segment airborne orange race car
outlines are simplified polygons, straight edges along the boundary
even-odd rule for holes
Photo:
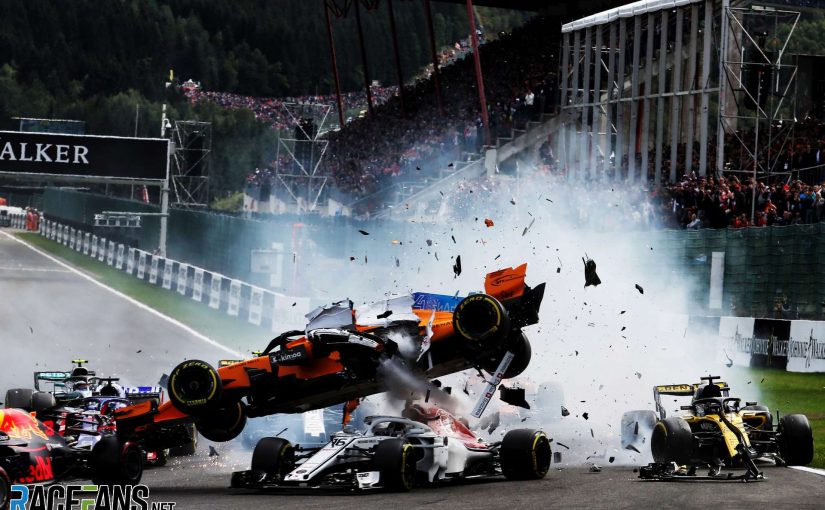
[[[525,370],[531,358],[531,345],[521,329],[536,322],[545,287],[544,283],[531,288],[525,284],[526,268],[525,264],[487,274],[484,292],[462,297],[418,293],[403,299],[389,300],[353,311],[352,302],[346,301],[310,314],[306,331],[288,331],[273,339],[259,356],[243,361],[221,363],[218,369],[201,360],[186,360],[173,369],[168,380],[169,401],[162,405],[147,401],[117,411],[117,431],[122,441],[141,441],[144,447],[154,450],[176,446],[191,440],[187,424],[194,423],[199,433],[211,441],[229,441],[241,433],[247,418],[280,413],[299,413],[349,401],[388,390],[387,376],[393,371],[408,370],[430,379],[472,367],[494,373],[505,353],[510,351],[515,357],[502,377],[514,377]]]

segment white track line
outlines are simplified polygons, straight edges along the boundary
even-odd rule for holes
[[[214,347],[218,348],[238,358],[243,358],[242,354],[229,348],[206,336],[177,320],[164,314],[159,311],[144,304],[127,295],[108,286],[53,256],[14,236],[6,232],[0,231],[6,237],[25,246],[35,252],[73,273],[101,288],[106,290],[129,302],[137,307],[150,313],[161,319],[182,329],[191,335]]]
[[[794,469],[822,476],[825,476],[825,470],[822,469],[812,468],[804,466],[790,466],[791,469]]]

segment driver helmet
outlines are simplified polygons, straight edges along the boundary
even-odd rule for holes
[[[694,398],[694,400],[700,399],[713,398],[722,398],[722,393],[721,388],[715,384],[705,384],[699,386],[696,391]]]
[[[125,398],[125,392],[121,386],[115,383],[105,383],[100,385],[97,389],[97,391],[100,396],[111,397],[116,397]]]
[[[83,380],[79,380],[73,384],[73,389],[72,387],[73,392],[80,394],[84,398],[91,397],[93,393],[87,381]]]

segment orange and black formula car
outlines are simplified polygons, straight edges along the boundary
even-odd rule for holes
[[[201,435],[212,441],[229,441],[241,433],[247,418],[282,413],[294,413],[323,408],[387,390],[393,374],[404,369],[430,379],[474,367],[493,374],[507,351],[514,355],[502,378],[514,377],[525,370],[531,358],[531,347],[521,328],[538,322],[538,313],[544,290],[544,283],[530,289],[525,283],[526,264],[487,274],[484,291],[461,299],[451,296],[420,294],[387,300],[355,310],[349,300],[312,313],[305,331],[288,331],[273,339],[259,356],[244,361],[224,362],[217,369],[204,361],[186,360],[171,371],[168,382],[169,402],[159,406],[151,402],[145,402],[117,411],[117,431],[122,440],[138,440],[148,449],[168,448],[190,441],[186,424],[194,422]]]

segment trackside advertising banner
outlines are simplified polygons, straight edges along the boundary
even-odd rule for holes
[[[0,173],[14,173],[37,174],[47,176],[81,176],[162,180],[166,178],[169,141],[164,139],[135,138],[4,131],[0,131]]]
[[[818,321],[722,317],[720,321],[719,336],[722,341],[724,354],[735,364],[745,366],[777,368],[795,372],[825,372],[825,322]]]

